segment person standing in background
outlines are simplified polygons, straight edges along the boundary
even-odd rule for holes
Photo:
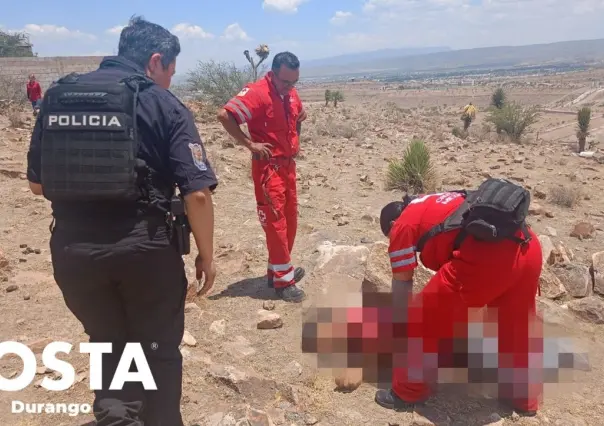
[[[28,99],[31,103],[33,111],[34,116],[36,116],[39,110],[42,97],[42,92],[41,87],[39,83],[36,79],[34,74],[31,74],[28,81],[26,85],[27,95]]]

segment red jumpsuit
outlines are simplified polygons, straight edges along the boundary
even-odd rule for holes
[[[409,304],[406,353],[396,355],[394,361],[393,390],[403,400],[410,403],[426,399],[431,393],[430,385],[434,383],[438,366],[437,355],[452,351],[453,338],[467,338],[468,308],[487,308],[487,314],[493,323],[497,321],[498,351],[498,369],[493,380],[499,382],[499,398],[508,401],[517,409],[525,411],[537,411],[542,389],[540,374],[542,347],[540,324],[536,319],[536,298],[542,266],[541,246],[535,234],[529,230],[532,240],[523,248],[516,242],[506,240],[496,244],[475,241],[470,235],[465,239],[458,250],[452,253],[453,243],[458,231],[453,231],[435,236],[427,242],[420,256],[422,263],[428,268],[437,272],[422,291],[414,296]],[[423,196],[415,200],[407,207],[393,225],[390,236],[389,254],[393,273],[413,270],[417,265],[415,247],[423,234],[442,221],[462,203],[463,199],[457,192]]]
[[[288,95],[281,97],[271,82],[271,72],[266,77],[256,82],[249,84],[226,104],[225,109],[231,113],[239,124],[246,123],[252,140],[259,143],[270,143],[272,155],[270,161],[252,157],[252,176],[254,184],[258,218],[265,232],[268,252],[268,262],[267,273],[269,278],[273,278],[274,288],[282,288],[295,284],[294,271],[290,257],[297,231],[297,214],[296,165],[294,158],[299,150],[299,140],[296,127],[302,108],[302,104],[296,90],[292,89]]]

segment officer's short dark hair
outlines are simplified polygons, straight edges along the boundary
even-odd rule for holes
[[[293,70],[297,70],[300,66],[300,62],[296,55],[290,52],[281,52],[276,55],[273,59],[272,66],[272,71],[276,73],[280,70],[282,65],[284,65],[288,68]]]
[[[139,65],[143,68],[147,66],[152,55],[158,53],[161,55],[161,61],[165,70],[173,62],[180,53],[181,49],[178,37],[172,34],[160,25],[149,22],[138,16],[133,16],[130,20],[128,25],[122,31],[120,37],[118,51],[118,56],[121,56]]]
[[[381,210],[380,217],[380,225],[384,236],[388,236],[392,227],[392,223],[398,219],[407,205],[406,201],[396,201],[388,204]]]

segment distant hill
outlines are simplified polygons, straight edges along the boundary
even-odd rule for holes
[[[451,47],[441,46],[433,47],[410,48],[388,49],[384,49],[366,52],[360,52],[341,55],[317,59],[308,60],[302,59],[303,66],[306,70],[307,68],[328,67],[338,67],[363,62],[398,58],[412,56],[434,53],[451,51]]]
[[[504,46],[444,51],[432,53],[382,58],[372,58],[364,54],[358,54],[363,60],[337,65],[337,61],[332,65],[312,65],[312,61],[304,61],[304,77],[319,77],[346,74],[357,74],[386,71],[410,72],[452,70],[456,69],[499,68],[548,64],[588,63],[598,61],[604,61],[604,39],[588,40],[570,41],[522,46]]]

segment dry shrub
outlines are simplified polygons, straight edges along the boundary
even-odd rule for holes
[[[574,207],[579,201],[581,197],[581,190],[576,187],[569,187],[559,186],[550,189],[549,200],[553,203],[559,206],[570,208]]]
[[[424,141],[420,139],[413,139],[409,144],[401,160],[394,160],[389,163],[386,179],[386,189],[391,190],[396,189],[416,194],[430,192],[436,190],[437,183],[435,167],[431,159],[430,152]]]
[[[2,109],[6,110],[21,106],[27,103],[27,98],[25,88],[26,82],[26,78],[18,78],[11,76],[4,76],[0,75],[0,113],[3,113]]]
[[[14,108],[10,108],[6,113],[8,119],[11,127],[16,128],[20,128],[24,127],[25,123],[25,121],[23,118],[22,112],[20,109]]]
[[[468,136],[468,132],[464,131],[464,130],[457,127],[452,128],[452,132],[453,136],[454,136],[461,139],[466,139]]]

